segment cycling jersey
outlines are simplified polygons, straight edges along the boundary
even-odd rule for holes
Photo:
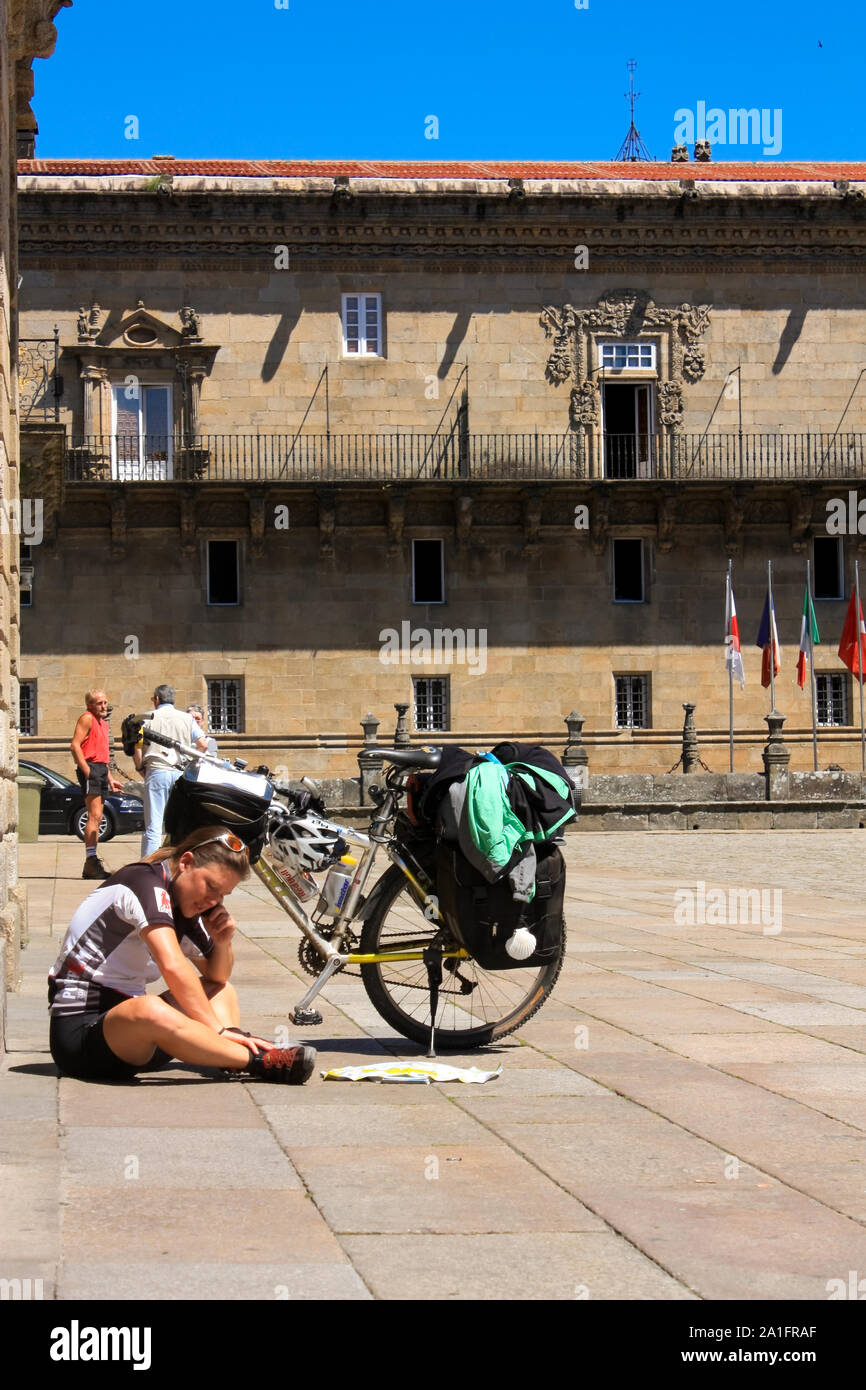
[[[103,1012],[118,1000],[114,996],[134,997],[144,993],[146,984],[160,979],[160,971],[141,934],[149,926],[173,926],[184,954],[192,959],[212,954],[214,943],[200,918],[187,919],[173,903],[169,871],[163,861],[155,864],[135,863],[122,868],[91,893],[78,908],[69,925],[59,957],[49,973],[49,1000],[52,1015]]]

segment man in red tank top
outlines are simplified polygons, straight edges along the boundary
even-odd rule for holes
[[[87,710],[78,719],[70,749],[76,764],[79,783],[84,793],[88,816],[85,835],[85,865],[81,876],[86,879],[107,879],[110,875],[97,855],[98,833],[104,810],[103,798],[110,792],[120,793],[123,785],[109,774],[110,751],[107,714],[108,702],[105,692],[98,690],[85,694]]]

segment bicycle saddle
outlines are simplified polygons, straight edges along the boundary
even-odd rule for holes
[[[398,766],[416,769],[434,769],[438,767],[441,759],[442,748],[428,748],[392,749],[374,747],[362,750],[367,753],[382,756],[385,760]]]

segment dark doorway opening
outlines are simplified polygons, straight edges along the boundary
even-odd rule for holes
[[[651,386],[643,383],[605,383],[603,388],[604,450],[605,478],[652,477],[655,472],[655,441],[652,431]]]

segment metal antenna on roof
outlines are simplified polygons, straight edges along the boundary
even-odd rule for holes
[[[637,64],[633,58],[627,61],[630,85],[629,92],[625,94],[630,103],[630,125],[627,135],[615,157],[615,161],[632,162],[655,162],[654,158],[649,152],[643,142],[635,124],[635,103],[640,94],[634,90],[634,74]]]

